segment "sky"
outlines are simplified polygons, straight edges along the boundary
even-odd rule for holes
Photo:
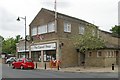
[[[64,14],[81,19],[94,24],[97,26],[99,26],[99,29],[106,31],[110,31],[110,30],[113,26],[118,25],[118,3],[120,0],[57,0],[55,1],[57,1],[57,12]],[[54,2],[55,0],[6,0],[0,0],[0,35],[4,37],[5,38],[7,38],[14,37],[14,39],[16,35],[20,35],[23,37],[24,37],[25,27],[25,20],[23,19],[20,19],[22,20],[18,22],[16,19],[17,19],[19,15],[19,17],[23,17],[24,18],[26,15],[27,33],[28,36],[29,32],[29,25],[31,22],[41,9],[41,8],[45,8],[50,10],[54,10]]]

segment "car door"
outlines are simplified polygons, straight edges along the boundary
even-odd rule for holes
[[[21,59],[18,59],[16,63],[15,61],[15,64],[14,64],[16,68],[20,68],[22,61]]]
[[[23,62],[24,62],[21,58],[18,63],[18,68],[20,68]]]

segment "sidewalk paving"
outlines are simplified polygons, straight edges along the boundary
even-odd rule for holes
[[[84,67],[86,68],[82,67],[72,67],[64,68],[60,68],[59,70],[56,68],[46,68],[46,70],[55,71],[69,72],[118,72],[118,66],[116,66],[115,66],[113,71],[112,68],[113,67],[104,67],[106,68],[102,67],[101,68],[99,67]],[[40,69],[45,70],[45,68],[38,67],[37,69]]]

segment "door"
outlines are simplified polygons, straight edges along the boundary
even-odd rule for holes
[[[117,66],[119,62],[119,53],[120,52],[116,51],[116,62]]]
[[[80,64],[83,66],[85,63],[85,53],[80,53]]]

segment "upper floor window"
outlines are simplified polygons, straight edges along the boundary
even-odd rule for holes
[[[34,36],[32,35],[37,35],[37,27],[35,27],[31,29],[31,35]]]
[[[80,26],[79,29],[79,34],[84,34],[85,28],[82,26]]]
[[[67,22],[64,22],[64,32],[71,32],[71,23]]]
[[[48,32],[54,32],[55,30],[55,26],[54,22],[50,22],[49,24],[48,22]]]
[[[47,25],[41,25],[43,26],[39,26],[38,29],[38,34],[42,34],[47,33]]]
[[[92,35],[95,36],[95,30],[93,28],[92,33]]]

